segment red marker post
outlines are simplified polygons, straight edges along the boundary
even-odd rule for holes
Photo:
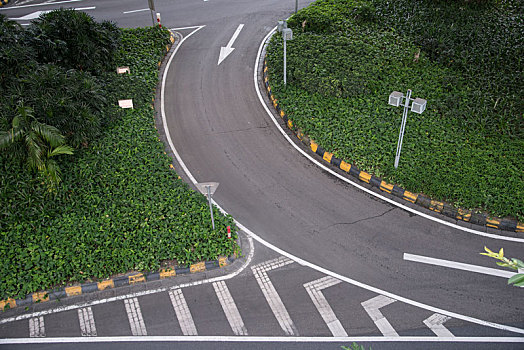
[[[161,26],[162,28],[161,21],[160,13],[158,13],[156,14],[157,18],[157,21],[158,25],[161,29]]]
[[[231,230],[230,226],[227,226],[227,234],[229,239],[231,239]]]

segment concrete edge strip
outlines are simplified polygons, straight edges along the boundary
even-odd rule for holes
[[[142,282],[149,282],[174,277],[178,275],[192,274],[212,270],[226,266],[233,262],[237,256],[232,255],[227,257],[220,257],[216,260],[198,262],[187,267],[176,266],[175,268],[163,269],[149,273],[143,272],[136,272],[117,277],[96,282],[91,282],[45,291],[41,291],[29,294],[24,298],[19,299],[11,298],[4,300],[0,300],[0,312],[9,309],[21,306],[28,306],[32,304],[55,300],[59,300],[63,298],[101,291],[108,289],[132,285]],[[167,54],[176,41],[174,34],[171,31],[170,45],[166,45],[166,49],[165,54]],[[0,3],[3,2],[7,3],[8,0],[0,0]],[[157,63],[160,66],[162,62]]]
[[[336,157],[331,153],[325,150],[302,131],[294,125],[293,121],[288,116],[281,108],[278,101],[273,94],[269,82],[269,69],[264,57],[263,68],[263,82],[267,92],[268,97],[277,113],[281,118],[289,129],[294,133],[301,142],[313,152],[335,168],[342,170],[352,176],[382,191],[412,203],[454,219],[474,224],[507,231],[516,232],[524,232],[524,223],[520,223],[516,220],[506,219],[494,217],[489,217],[482,213],[477,213],[459,208],[456,208],[447,203],[433,200],[425,196],[410,192],[396,185],[387,183],[379,178],[366,172],[359,170],[356,166]]]

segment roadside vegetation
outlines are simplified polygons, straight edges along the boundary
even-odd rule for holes
[[[524,4],[518,0],[450,1],[443,0],[399,1],[371,0],[319,0],[290,18],[288,25],[293,31],[294,39],[288,42],[287,57],[288,85],[283,86],[283,38],[278,34],[271,39],[267,54],[270,82],[274,96],[293,123],[326,150],[366,171],[414,192],[452,203],[462,208],[488,212],[493,215],[524,220],[524,83],[523,75],[524,37]],[[412,88],[413,96],[427,99],[427,109],[422,115],[409,112],[399,168],[393,166],[402,113],[402,109],[388,106],[388,96],[393,91],[405,92]]]
[[[30,293],[71,283],[101,279],[134,270],[147,271],[158,270],[164,260],[182,265],[229,255],[240,250],[235,242],[236,232],[232,218],[215,213],[216,231],[212,230],[207,199],[184,184],[174,170],[155,129],[152,101],[158,80],[158,63],[165,55],[170,36],[168,30],[155,28],[120,29],[110,22],[98,23],[86,14],[69,10],[60,10],[45,14],[24,29],[0,15],[0,86],[3,92],[0,114],[0,298],[22,298]],[[117,100],[133,98],[134,109],[120,109]],[[131,74],[116,75],[116,66],[130,66]],[[233,239],[227,239],[226,225],[232,226]]]

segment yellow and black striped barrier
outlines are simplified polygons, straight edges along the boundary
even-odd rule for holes
[[[264,59],[263,72],[263,81],[267,91],[268,96],[275,109],[289,129],[293,131],[298,138],[304,144],[316,154],[329,164],[382,191],[423,207],[430,210],[447,216],[455,219],[483,226],[507,231],[520,232],[524,232],[524,224],[512,219],[491,218],[482,213],[477,213],[470,210],[466,210],[454,207],[450,204],[433,200],[423,195],[412,193],[396,185],[390,184],[383,181],[379,178],[358,169],[356,166],[337,158],[331,153],[326,151],[294,125],[292,121],[281,108],[277,99],[273,96],[269,82],[269,78],[267,62]]]
[[[106,280],[65,287],[48,291],[42,291],[33,293],[28,295],[24,298],[18,299],[10,298],[6,300],[0,300],[0,310],[4,310],[21,306],[26,306],[37,303],[60,299],[71,296],[75,296],[118,287],[132,285],[139,283],[159,280],[174,277],[179,275],[192,274],[217,269],[228,265],[235,260],[235,256],[221,257],[217,260],[201,262],[193,264],[188,267],[177,267],[170,269],[163,269],[157,272],[149,273],[145,273],[137,272]]]

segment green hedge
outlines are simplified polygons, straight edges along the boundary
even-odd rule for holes
[[[516,81],[514,67],[522,61],[522,43],[508,57],[515,60],[496,70],[498,58],[490,59],[494,50],[503,50],[511,40],[495,44],[484,51],[478,45],[487,46],[490,40],[469,41],[470,47],[461,48],[460,55],[476,55],[483,51],[485,66],[481,68],[479,58],[463,58],[460,63],[452,64],[449,51],[444,65],[441,51],[424,46],[425,40],[414,40],[411,35],[430,36],[450,21],[474,35],[482,36],[479,22],[473,34],[473,18],[463,19],[464,12],[445,10],[445,16],[416,16],[426,8],[435,8],[432,1],[417,1],[417,11],[411,11],[409,20],[403,17],[412,2],[320,0],[291,18],[288,25],[294,30],[294,39],[288,42],[288,86],[283,86],[282,39],[278,34],[273,37],[268,48],[267,58],[272,91],[284,110],[298,127],[327,150],[369,172],[408,189],[467,208],[488,211],[493,215],[524,219],[524,157],[522,80]],[[428,100],[427,110],[421,115],[409,112],[399,169],[395,170],[393,164],[401,118],[402,109],[386,105],[391,90],[406,92],[408,88],[413,90],[413,96]],[[468,16],[478,15],[477,20],[501,16],[501,11],[491,12],[494,6],[474,6],[464,2],[437,1],[440,7],[466,6]],[[503,19],[507,30],[521,32],[522,12],[509,11]],[[466,42],[458,40],[445,43],[457,51]],[[515,1],[497,1],[506,8]],[[478,66],[467,70],[462,67],[469,64]],[[386,6],[394,7],[396,11],[385,10]],[[506,79],[513,81],[513,86],[508,86]],[[425,26],[426,30],[420,33],[419,29]],[[470,25],[461,25],[466,20]],[[445,36],[437,38],[445,41]]]
[[[237,237],[232,218],[215,213],[216,232],[212,230],[210,216],[206,198],[188,187],[170,167],[171,160],[164,152],[164,146],[158,139],[151,102],[158,79],[158,62],[163,58],[170,34],[164,29],[122,29],[122,46],[116,60],[118,64],[131,66],[131,75],[118,76],[114,73],[105,73],[100,78],[110,105],[103,113],[108,122],[102,137],[60,162],[63,181],[57,194],[46,193],[44,185],[27,172],[15,159],[0,156],[0,275],[0,299],[23,296],[29,293],[73,282],[104,278],[132,270],[157,270],[163,260],[176,260],[180,265],[229,255],[239,249],[234,241],[227,238],[226,225],[232,226],[233,238]],[[117,107],[117,99],[133,98],[135,110],[123,110]]]

